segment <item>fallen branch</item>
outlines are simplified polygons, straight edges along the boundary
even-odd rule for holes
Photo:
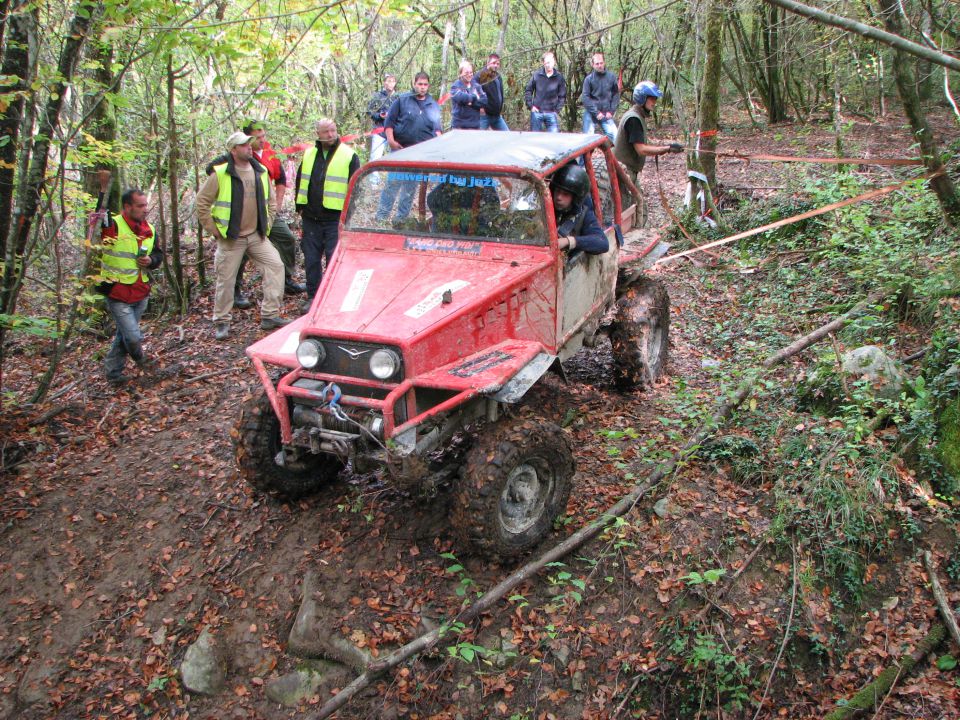
[[[766,359],[759,370],[749,375],[727,399],[719,401],[711,417],[698,428],[679,451],[667,462],[650,473],[646,480],[633,485],[633,489],[599,518],[586,525],[562,542],[511,574],[441,627],[424,634],[403,646],[384,658],[370,664],[364,672],[324,704],[309,720],[322,720],[329,717],[360,691],[403,662],[434,647],[449,631],[454,622],[470,623],[511,591],[551,563],[559,560],[605,531],[611,521],[630,512],[641,498],[677,469],[749,396],[757,382],[765,372],[814,344],[852,321],[886,294],[886,290],[875,292],[844,315],[800,338]]]
[[[947,635],[944,625],[936,624],[917,646],[913,653],[902,658],[898,664],[886,668],[871,682],[856,693],[847,704],[836,708],[825,716],[823,720],[846,720],[861,711],[874,708],[880,700],[888,694],[900,677],[909,673],[924,657],[935,649]]]
[[[70,410],[74,410],[83,407],[77,403],[67,403],[62,405],[56,406],[48,410],[29,422],[29,426],[36,426],[44,424],[58,415]]]
[[[931,590],[936,602],[942,618],[955,644],[960,648],[960,628],[936,573],[934,563],[931,552],[928,550],[924,552],[924,562],[931,585]]]

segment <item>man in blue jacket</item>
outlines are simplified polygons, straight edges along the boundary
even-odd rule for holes
[[[552,52],[546,52],[543,56],[543,68],[536,70],[525,88],[525,102],[531,113],[531,131],[559,132],[559,113],[566,103],[566,82],[562,74],[556,70],[556,58]]]
[[[441,108],[429,94],[429,75],[421,70],[415,77],[413,91],[401,95],[390,107],[385,120],[385,134],[392,150],[399,150],[419,143],[441,134]],[[412,207],[416,182],[410,182],[400,178],[391,178],[396,173],[388,173],[388,179],[380,198],[376,215],[377,220],[382,222],[387,220],[397,205],[394,221],[400,221],[408,216]]]
[[[487,97],[486,106],[481,121],[481,129],[489,129],[499,131],[509,131],[509,127],[502,116],[504,100],[503,81],[499,73],[501,64],[500,57],[496,52],[489,55],[487,66],[478,74],[478,79]]]
[[[616,138],[617,128],[614,116],[619,104],[619,84],[613,73],[607,72],[603,53],[597,52],[592,55],[592,71],[584,80],[581,98],[584,109],[582,127],[583,134],[595,133],[595,128],[600,127],[613,144]]]

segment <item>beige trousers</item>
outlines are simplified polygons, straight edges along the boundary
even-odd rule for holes
[[[218,240],[214,259],[216,280],[213,319],[215,323],[229,322],[234,298],[234,285],[238,269],[245,253],[260,270],[263,278],[263,299],[261,305],[261,317],[279,317],[284,289],[284,265],[274,245],[259,234],[255,233],[235,240]]]

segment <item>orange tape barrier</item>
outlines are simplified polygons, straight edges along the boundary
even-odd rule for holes
[[[767,231],[826,213],[839,208],[880,197],[903,187],[908,184],[917,180],[929,180],[942,174],[944,170],[940,170],[896,184],[873,190],[849,199],[829,204],[829,205],[746,231],[681,252],[661,258],[656,264],[660,264],[715,247],[762,233]]]

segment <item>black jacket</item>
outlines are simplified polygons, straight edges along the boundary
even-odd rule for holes
[[[573,236],[576,241],[576,250],[581,250],[589,254],[601,254],[607,252],[609,248],[608,240],[595,215],[592,198],[588,196],[577,211],[569,210],[557,218],[557,229],[558,237]]]
[[[383,127],[386,114],[397,95],[396,93],[388,93],[384,88],[375,93],[373,97],[368,104],[367,113],[373,123],[374,127]]]
[[[620,98],[617,78],[611,71],[600,73],[593,71],[585,78],[581,98],[582,103],[586,111],[595,117],[598,112],[615,113],[618,107]]]
[[[498,116],[502,114],[504,97],[502,76],[497,75],[494,79],[481,85],[481,86],[487,97],[485,108],[487,115],[494,116]]]
[[[544,70],[541,68],[534,72],[525,89],[525,101],[528,108],[535,106],[542,112],[559,112],[566,103],[566,82],[563,76],[559,71],[555,70],[552,76],[548,77]]]

